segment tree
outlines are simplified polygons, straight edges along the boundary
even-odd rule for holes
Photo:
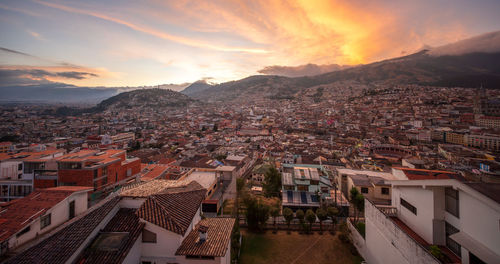
[[[279,216],[280,212],[279,202],[277,202],[277,204],[273,207],[271,208],[270,213],[273,218],[273,224],[275,229],[277,229],[276,226],[276,218]]]
[[[249,195],[244,198],[244,202],[247,209],[245,215],[248,225],[249,230],[256,231],[261,231],[269,218],[270,207],[260,202],[261,201]]]
[[[358,205],[360,197],[360,194],[362,198],[362,196],[357,189],[353,186],[350,190],[350,201],[353,206],[355,210],[354,222],[356,223],[358,218],[358,209],[359,205]]]
[[[305,228],[304,219],[305,215],[303,210],[299,209],[300,210],[297,210],[295,214],[297,219],[299,220],[300,224],[304,230]]]
[[[339,210],[337,208],[333,207],[328,207],[327,210],[327,215],[331,218],[334,232],[335,230],[335,226],[337,222],[337,217],[339,213]]]
[[[283,215],[287,223],[288,229],[289,231],[290,229],[290,224],[294,217],[293,215],[293,211],[289,208],[284,208],[283,211]]]
[[[236,183],[236,188],[238,193],[240,193],[243,189],[245,184],[245,180],[242,178],[237,178]]]
[[[327,219],[327,213],[324,209],[320,208],[316,210],[316,217],[317,215],[320,225],[320,232],[322,232],[322,222]]]
[[[360,213],[363,212],[364,212],[364,196],[360,193],[358,193],[354,199],[354,205],[357,212],[357,216],[355,220],[356,224],[357,223],[359,216]]]
[[[313,230],[312,229],[312,225],[316,220],[316,216],[312,209],[308,209],[306,212],[305,217],[307,221],[308,223],[309,221],[309,231]]]
[[[270,167],[267,172],[266,170],[263,186],[263,190],[266,197],[270,197],[273,196],[277,197],[280,191],[281,187],[281,175],[277,169],[273,167]]]

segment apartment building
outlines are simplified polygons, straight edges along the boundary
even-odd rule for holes
[[[57,161],[58,169],[56,178],[58,185],[69,186],[86,186],[93,187],[94,192],[108,189],[125,182],[139,175],[141,168],[140,160],[137,158],[128,159],[126,156],[126,150],[107,150],[103,151],[91,150],[82,150],[75,153],[70,153],[61,157]],[[49,187],[54,183],[43,179],[35,181],[35,186],[40,187]]]

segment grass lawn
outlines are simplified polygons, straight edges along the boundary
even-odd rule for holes
[[[278,264],[285,263],[296,264],[303,263],[314,264],[327,263],[331,264],[342,263],[361,263],[362,257],[352,255],[349,249],[348,245],[344,244],[335,236],[325,233],[322,235],[317,234],[307,235],[302,235],[295,232],[289,234],[285,231],[279,231],[276,235],[269,231],[264,234],[257,234],[251,233],[246,230],[242,230],[243,237],[240,261],[241,264],[268,263]]]

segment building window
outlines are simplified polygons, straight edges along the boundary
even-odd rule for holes
[[[446,246],[458,256],[461,256],[461,246],[455,241],[448,236],[450,236],[454,234],[459,232],[459,230],[452,225],[447,222],[445,222],[445,226],[446,242]]]
[[[42,216],[40,221],[41,229],[42,229],[50,225],[51,223],[51,215],[49,212],[49,214]]]
[[[26,233],[28,233],[30,230],[30,226],[27,227],[21,231],[15,236],[18,237],[19,237]]]
[[[307,185],[297,185],[297,190],[302,191],[308,191],[308,189],[309,189]]]
[[[446,187],[448,188],[445,188],[445,210],[449,213],[459,218],[459,194],[458,190],[454,190],[454,189],[450,187]]]
[[[69,204],[69,219],[71,219],[75,217],[75,201],[71,201]]]
[[[143,229],[142,236],[142,242],[145,243],[156,243],[157,241],[157,237],[155,233],[147,230],[145,229]]]
[[[18,171],[21,171],[22,169],[22,163],[18,164]]]
[[[103,167],[102,169],[102,173],[103,177],[105,175],[107,175],[108,171],[108,167],[106,166],[107,167]]]
[[[367,187],[362,187],[361,189],[361,193],[366,194],[369,192]]]
[[[404,207],[410,211],[414,214],[417,215],[417,208],[412,205],[402,198],[400,198],[400,204]]]
[[[381,194],[385,195],[389,195],[389,188],[385,187],[384,187],[382,188],[381,189]]]

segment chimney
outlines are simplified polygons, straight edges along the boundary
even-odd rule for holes
[[[199,233],[199,242],[202,243],[206,241],[207,240],[207,236],[208,226],[202,225],[200,223],[199,229],[198,227]]]

